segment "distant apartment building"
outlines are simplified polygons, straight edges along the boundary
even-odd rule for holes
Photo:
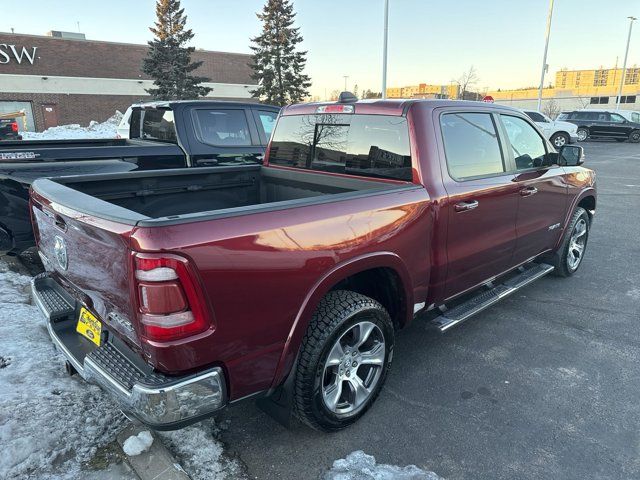
[[[559,111],[588,108],[597,108],[606,109],[615,108],[622,75],[622,68],[601,68],[590,70],[561,70],[556,73],[555,85],[543,88],[543,106],[553,99]],[[489,91],[487,94],[493,97],[495,102],[521,108],[531,109],[537,107],[538,88],[531,87],[519,89]],[[634,66],[626,70],[620,108],[630,110],[640,110],[640,67]]]
[[[416,98],[457,98],[458,96],[459,87],[457,84],[443,85],[434,85],[422,83],[421,84],[401,87],[395,87],[387,88],[387,98],[401,98],[405,99]]]

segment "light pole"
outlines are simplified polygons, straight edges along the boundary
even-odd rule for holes
[[[348,75],[345,75],[343,76],[344,80],[344,91],[348,91],[347,86],[347,81],[349,77]]]
[[[628,36],[625,53],[623,64],[622,75],[621,77],[619,90],[617,100],[616,111],[618,111],[620,107],[622,93],[625,80],[626,68],[628,54],[633,22],[638,18],[631,16],[628,17],[630,19]]]
[[[544,83],[544,79],[547,67],[547,56],[550,33],[554,2],[554,0],[550,0],[549,5],[546,28],[545,39],[545,45],[543,57],[542,68],[539,89],[538,95],[537,110],[540,111],[541,109],[542,95]]]
[[[387,77],[387,56],[388,34],[388,22],[389,0],[384,0],[384,16],[383,39],[383,54],[382,77],[382,91],[381,93],[382,99],[386,99],[387,95],[386,93]]]

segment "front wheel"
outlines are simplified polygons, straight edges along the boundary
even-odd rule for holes
[[[633,131],[629,136],[629,141],[632,143],[639,143],[640,141],[640,131]]]
[[[557,148],[559,148],[569,143],[569,136],[565,133],[559,132],[552,135],[552,136],[550,140],[553,145]]]
[[[558,276],[567,277],[573,275],[578,269],[582,263],[586,249],[589,234],[590,224],[590,219],[588,214],[585,209],[578,206],[574,212],[565,234],[563,241],[560,247],[553,256],[552,263],[555,267],[554,274]]]
[[[337,290],[328,293],[321,301],[310,323],[302,343],[295,375],[294,398],[296,417],[313,428],[326,431],[339,430],[353,423],[361,417],[374,402],[382,387],[391,364],[394,339],[394,331],[391,319],[385,309],[375,300],[351,291]]]
[[[578,141],[586,141],[589,136],[589,132],[587,128],[581,127],[576,131]]]

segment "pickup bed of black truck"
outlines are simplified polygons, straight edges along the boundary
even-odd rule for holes
[[[34,179],[76,175],[85,175],[105,173],[123,173],[136,170],[150,170],[192,167],[231,166],[243,164],[260,164],[273,126],[279,111],[279,107],[250,103],[204,101],[177,101],[143,104],[134,108],[131,119],[130,139],[91,139],[16,141],[1,142],[0,147],[0,254],[18,253],[34,244],[28,205],[28,191]]]

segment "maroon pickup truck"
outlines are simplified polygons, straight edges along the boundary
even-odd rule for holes
[[[124,410],[155,429],[175,429],[211,415],[228,403],[257,395],[315,428],[332,431],[353,423],[369,408],[380,391],[391,364],[395,333],[423,310],[435,329],[444,332],[550,271],[570,277],[581,265],[596,204],[595,174],[582,165],[583,147],[567,145],[556,152],[525,114],[503,106],[461,101],[357,101],[344,94],[337,103],[291,105],[280,112],[264,164],[141,172],[35,180],[31,193],[31,209],[37,241],[46,272],[33,280],[33,297],[46,316],[50,335],[67,360],[69,370],[104,387],[117,397]]]

